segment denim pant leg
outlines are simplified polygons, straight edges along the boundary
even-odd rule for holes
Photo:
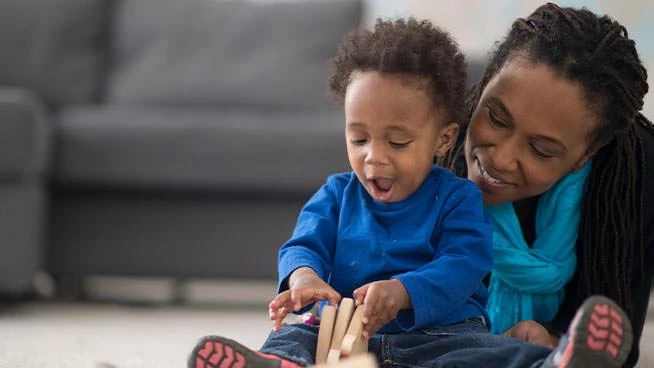
[[[318,326],[310,326],[302,324],[294,324],[290,325],[286,325],[278,332],[271,332],[262,346],[259,351],[263,353],[275,355],[294,362],[301,365],[306,366],[315,362],[315,354],[317,346],[318,330]]]
[[[543,346],[531,344],[524,341],[499,335],[487,334],[464,334],[447,338],[442,342],[449,351],[441,350],[441,355],[425,362],[427,367],[478,367],[517,368],[540,367],[552,350]]]
[[[527,343],[523,341],[498,335],[490,334],[483,323],[474,319],[435,329],[430,329],[417,332],[394,335],[386,335],[382,337],[380,362],[382,367],[483,367],[511,368],[540,366],[552,349]]]

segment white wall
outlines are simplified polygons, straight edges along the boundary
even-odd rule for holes
[[[485,57],[495,42],[501,39],[515,18],[527,16],[545,1],[534,0],[366,0],[366,24],[372,24],[377,17],[388,18],[413,16],[430,19],[436,24],[449,31],[459,42],[461,49],[470,57]],[[654,0],[632,0],[628,1],[612,0],[562,0],[557,3],[563,6],[585,7],[600,14],[608,14],[626,27],[631,38],[636,41],[639,54],[649,72],[649,84],[654,86]],[[654,93],[650,92],[646,97],[644,112],[650,120],[654,120]]]

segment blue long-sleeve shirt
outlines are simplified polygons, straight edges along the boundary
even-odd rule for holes
[[[418,190],[406,199],[395,203],[377,202],[369,195],[353,173],[337,174],[329,177],[326,182],[303,207],[291,238],[281,247],[279,254],[279,292],[288,288],[287,279],[294,270],[300,267],[310,267],[344,297],[352,296],[353,291],[360,286],[378,280],[399,279],[407,290],[413,309],[401,311],[395,319],[381,329],[383,334],[445,325],[476,316],[486,316],[485,307],[488,295],[481,281],[492,268],[491,228],[484,215],[480,190],[471,182],[456,177],[447,170],[435,166]]]

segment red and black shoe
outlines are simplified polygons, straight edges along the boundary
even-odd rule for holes
[[[300,368],[302,366],[282,358],[272,355],[261,353],[251,349],[235,341],[219,336],[207,336],[202,338],[194,348],[188,360],[188,368]]]
[[[631,350],[633,339],[631,323],[623,310],[612,300],[603,296],[592,296],[582,304],[570,325],[567,334],[562,337],[559,345],[550,355],[543,366],[548,367],[572,368],[583,367],[620,367],[626,360]]]

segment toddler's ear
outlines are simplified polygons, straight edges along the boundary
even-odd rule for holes
[[[457,136],[459,132],[459,127],[457,123],[453,122],[446,126],[441,129],[438,137],[434,155],[439,158],[441,158],[445,156],[456,140]]]

